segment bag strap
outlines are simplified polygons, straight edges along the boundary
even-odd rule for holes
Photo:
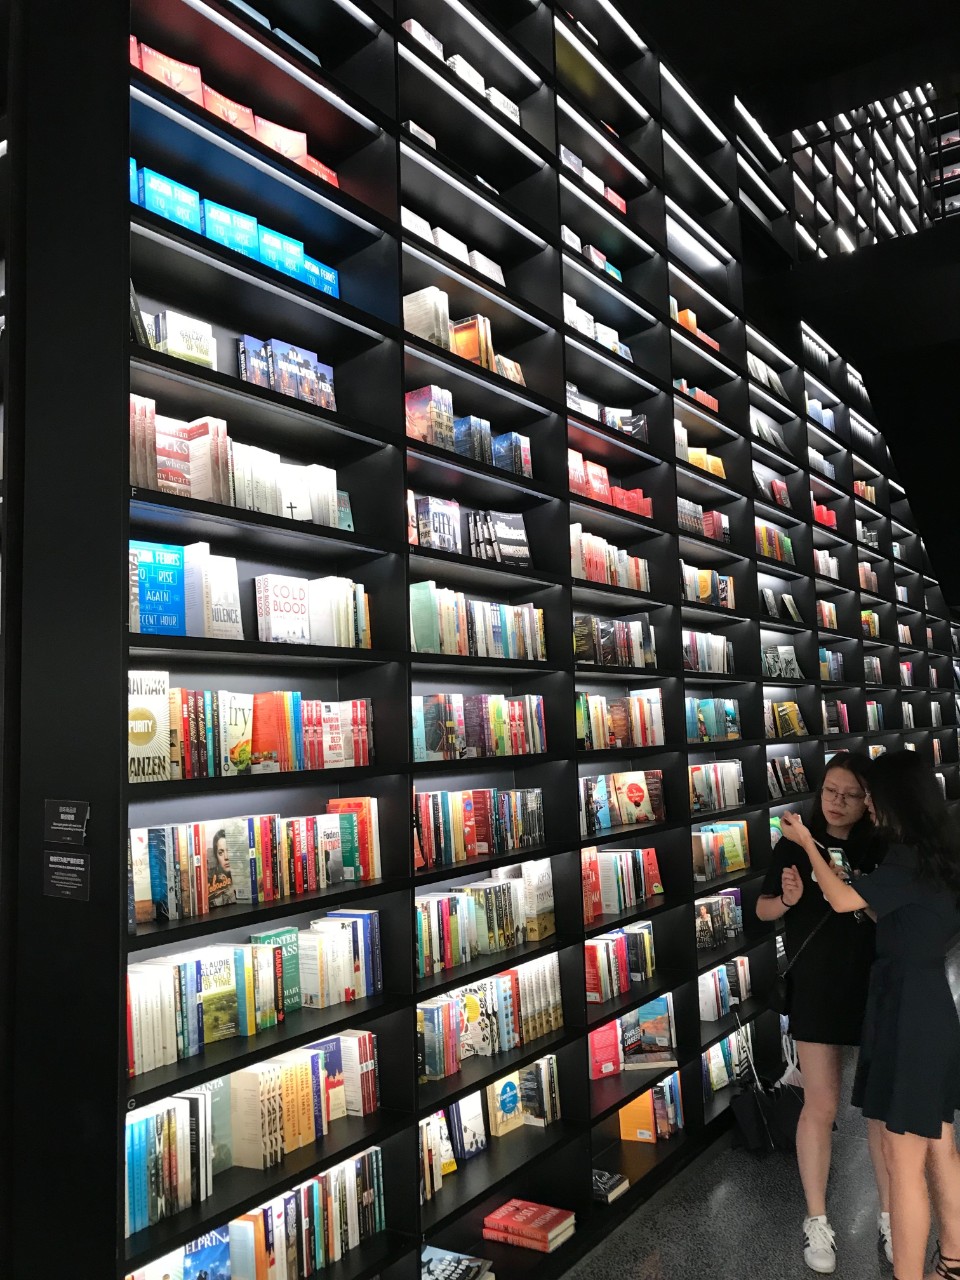
[[[828,904],[827,911],[810,931],[797,951],[780,974],[781,979],[790,971],[811,940],[819,931],[830,916],[834,914],[832,907]],[[825,846],[819,841],[814,841],[823,853],[828,854]]]

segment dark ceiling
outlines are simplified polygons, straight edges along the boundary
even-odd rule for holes
[[[960,4],[955,0],[915,0],[911,1],[816,0],[799,4],[738,0],[724,4],[709,0],[624,0],[621,6],[682,77],[718,112],[727,108],[736,93],[774,134],[927,80],[951,80],[960,68]]]

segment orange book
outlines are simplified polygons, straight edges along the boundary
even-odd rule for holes
[[[259,116],[254,115],[255,135],[261,143],[302,166],[307,156],[307,138],[304,132],[289,129]]]
[[[453,351],[463,358],[473,363],[483,365],[483,342],[480,324],[481,317],[473,316],[451,323],[451,339]]]
[[[690,307],[678,312],[678,323],[689,330],[697,333],[697,318],[695,313]]]
[[[332,185],[339,187],[338,175],[333,169],[324,164],[308,153],[299,163],[311,173]]]
[[[649,1143],[655,1143],[657,1139],[653,1095],[652,1090],[648,1090],[619,1110],[618,1114],[621,1140]]]
[[[379,842],[372,802],[370,797],[333,797],[326,802],[326,812],[332,814],[356,814],[357,822],[361,880],[366,880],[378,877],[380,873],[379,862]]]
[[[253,773],[279,772],[281,767],[282,736],[282,727],[277,696],[274,692],[254,693],[254,701],[252,731],[251,769]]]
[[[172,90],[203,106],[203,88],[200,67],[182,62],[158,51],[144,43],[140,44],[140,64],[144,73],[159,80]]]
[[[254,135],[256,131],[253,112],[251,108],[235,102],[207,85],[202,84],[203,104],[206,110],[250,135]]]
[[[664,892],[660,874],[656,850],[655,848],[646,848],[642,850],[643,884],[645,897]]]

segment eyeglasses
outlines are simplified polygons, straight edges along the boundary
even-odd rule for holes
[[[861,803],[865,801],[866,797],[864,792],[859,792],[853,793],[840,791],[832,786],[824,785],[821,789],[821,794],[829,799],[833,802],[844,807],[856,803]]]

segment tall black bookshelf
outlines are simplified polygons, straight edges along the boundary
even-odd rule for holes
[[[324,0],[306,12],[292,0],[103,3],[81,17],[40,0],[18,9],[14,54],[22,96],[10,133],[18,156],[8,275],[17,354],[6,399],[22,520],[21,588],[4,521],[4,632],[19,617],[21,716],[5,701],[7,740],[18,735],[19,828],[3,846],[19,852],[12,1017],[17,1183],[7,1199],[12,1223],[25,1222],[39,1187],[58,1207],[58,1231],[44,1246],[53,1269],[122,1277],[374,1143],[383,1149],[386,1229],[328,1269],[340,1280],[416,1276],[421,1242],[492,1256],[498,1275],[557,1274],[708,1145],[726,1124],[730,1090],[704,1097],[701,1056],[736,1028],[734,1017],[701,1022],[697,978],[717,963],[748,954],[755,993],[740,1009],[762,1064],[777,1069],[780,1025],[761,997],[776,972],[776,941],[752,911],[771,855],[770,818],[805,796],[770,799],[766,766],[772,755],[800,755],[812,792],[832,750],[912,744],[940,768],[950,800],[960,799],[953,663],[959,641],[856,371],[795,316],[769,333],[749,321],[743,238],[767,235],[783,253],[788,174],[747,127],[736,138],[710,116],[607,0],[504,4],[496,0]],[[147,1104],[329,1033],[360,1026],[378,1035],[382,1106],[263,1174],[237,1168],[218,1176],[211,1198],[124,1240],[123,1119]],[[365,1001],[292,1016],[281,1028],[127,1079],[124,966],[208,942],[240,942],[259,926],[301,923],[341,904],[379,909],[383,928],[384,992]],[[381,878],[125,933],[127,828],[253,812],[314,813],[332,795],[376,795],[383,841]],[[173,684],[373,699],[377,762],[352,770],[127,786],[123,718],[126,672],[167,669]],[[224,417],[238,440],[275,449],[287,460],[333,465],[353,504],[353,533],[129,488],[127,446],[128,392],[151,397],[165,415]],[[458,1075],[417,1083],[415,1004],[528,957],[558,956],[564,1027],[502,1056],[468,1059]],[[551,859],[558,928],[548,939],[419,981],[414,968],[414,896],[533,857]],[[236,643],[128,634],[127,538],[208,543],[237,560],[248,640]],[[563,1121],[496,1140],[418,1204],[418,1120],[545,1053],[557,1054]],[[461,867],[414,871],[410,796],[413,788],[540,787],[547,799],[543,844]],[[128,202],[128,157],[288,233],[341,273],[341,298],[330,299]],[[670,1071],[589,1080],[587,1034],[659,993],[673,993],[685,1128],[657,1145],[620,1141],[618,1111]],[[418,764],[412,760],[410,696],[433,692],[542,694],[549,742],[545,755]],[[491,600],[534,603],[545,612],[545,663],[413,653],[407,623],[410,584],[431,580]],[[251,578],[262,572],[344,573],[369,592],[374,646],[369,651],[256,644]],[[405,489],[524,516],[534,563],[517,570],[407,544]],[[335,189],[127,63],[129,34],[201,70],[219,91],[307,135],[311,151],[340,174]],[[533,474],[524,478],[406,438],[403,392],[432,383],[450,389],[456,409],[530,436]],[[239,380],[234,338],[271,331],[334,365],[338,411],[317,410]],[[402,297],[431,284],[448,291],[452,315],[488,315],[497,349],[523,365],[524,387],[403,331]],[[579,752],[574,693],[616,694],[651,685],[663,690],[664,745]],[[667,820],[582,837],[577,779],[603,770],[662,769]],[[655,846],[665,893],[584,926],[581,849]],[[644,919],[655,931],[658,973],[614,1002],[586,1003],[583,942],[607,928]],[[481,1242],[482,1216],[514,1193],[575,1210],[577,1235],[547,1259]],[[89,900],[44,895],[44,799],[88,801]],[[128,335],[128,277],[147,312],[170,307],[212,322],[220,354],[216,373],[137,346]],[[654,624],[658,665],[640,670],[576,664],[570,638],[577,612]],[[571,523],[649,561],[649,592],[572,578],[567,537]],[[711,881],[694,880],[690,829],[713,815],[746,822],[750,867]],[[654,500],[652,520],[569,492],[568,447]],[[744,805],[691,818],[687,766],[736,758],[743,765]],[[695,948],[697,900],[735,884],[743,895],[744,935],[710,953]],[[400,25],[415,18],[520,106],[520,125],[498,111]],[[743,731],[734,742],[687,742],[684,697],[736,697]],[[502,286],[407,228],[403,206],[502,265]],[[731,674],[684,670],[681,631],[716,632],[732,642]],[[683,599],[678,561],[730,576],[737,604],[729,610]],[[648,438],[640,442],[567,402],[568,382],[586,399],[647,414]],[[768,741],[763,698],[796,699],[809,734]],[[630,360],[565,323],[564,293],[619,334]],[[713,541],[680,525],[678,499],[725,515],[730,540]],[[632,1188],[613,1208],[592,1204],[591,1167],[626,1173]],[[761,647],[793,644],[803,680],[764,677]],[[758,523],[790,537],[793,563],[756,553]],[[624,212],[560,159],[571,151],[626,203]],[[849,733],[821,733],[823,697],[846,703]],[[722,459],[722,475],[677,456],[677,422],[689,445]],[[802,621],[762,611],[762,589],[792,594]],[[34,1266],[36,1240],[11,1232],[13,1272]],[[790,508],[767,500],[754,473],[785,482]],[[821,679],[820,648],[843,654],[842,679]],[[835,604],[837,627],[818,626],[817,600]],[[836,556],[836,577],[816,572],[815,551]],[[810,496],[836,515],[835,528],[814,521]],[[865,683],[864,655],[879,658],[881,683]],[[69,152],[74,180],[62,164],[21,160]],[[864,638],[860,612],[876,613],[878,635]],[[779,374],[779,390],[756,374],[756,359]],[[883,729],[869,727],[867,700],[883,709]]]

